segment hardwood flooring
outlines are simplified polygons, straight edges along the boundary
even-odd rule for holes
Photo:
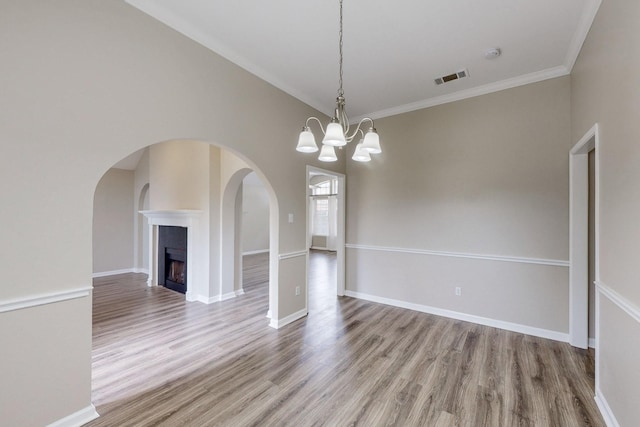
[[[267,255],[244,257],[245,296],[209,305],[184,301],[184,296],[164,288],[147,288],[144,275],[132,274],[96,279],[94,283],[93,400],[101,417],[87,425],[92,426],[515,426],[604,426],[593,399],[593,361],[591,353],[552,341],[346,297],[336,298],[326,272],[336,268],[333,256],[315,252],[311,254],[309,316],[278,330],[271,329],[265,316],[268,308]]]

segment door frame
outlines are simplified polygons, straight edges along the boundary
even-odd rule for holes
[[[569,161],[570,177],[570,225],[569,316],[570,320],[569,331],[570,345],[585,349],[589,347],[588,326],[588,293],[589,289],[588,276],[588,220],[589,208],[588,204],[589,196],[589,152],[595,149],[595,275],[595,281],[599,282],[599,240],[600,174],[599,155],[600,145],[598,124],[596,123],[574,146],[570,151]],[[597,350],[598,335],[596,330],[596,341],[595,346]]]
[[[309,268],[309,251],[310,243],[308,240],[310,229],[310,214],[309,203],[310,189],[309,189],[311,173],[317,173],[337,178],[338,185],[337,204],[337,241],[336,264],[336,296],[344,296],[346,287],[345,280],[345,236],[346,208],[345,204],[346,182],[346,175],[336,172],[320,168],[313,166],[307,165],[306,172],[306,234],[305,238],[307,255],[306,264],[307,275]],[[307,308],[308,306],[308,279],[307,281]]]

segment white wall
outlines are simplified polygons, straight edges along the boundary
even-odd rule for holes
[[[0,363],[0,378],[12,378],[0,383],[0,407],[12,409],[2,420],[6,425],[39,426],[49,424],[77,411],[91,411],[91,326],[92,224],[94,192],[100,178],[116,162],[139,149],[163,141],[194,138],[229,148],[259,171],[278,205],[271,212],[271,233],[275,238],[272,274],[275,299],[272,315],[280,320],[304,308],[304,296],[295,296],[295,287],[305,284],[304,256],[280,261],[278,254],[295,253],[305,248],[305,165],[319,162],[294,150],[298,132],[308,115],[323,115],[121,1],[63,0],[52,2],[25,0],[18,2],[2,2],[0,49],[4,66],[0,83],[0,132],[3,157],[11,159],[0,171],[0,197],[4,202],[0,214],[0,241],[13,243],[0,249],[0,257],[6,281],[22,285],[0,287],[0,332],[3,348],[16,349]],[[64,339],[53,341],[58,325],[77,324],[77,328],[65,328]],[[42,295],[57,301],[41,307]],[[343,172],[343,159],[329,168]],[[288,224],[288,212],[301,220]],[[20,318],[21,330],[14,328],[16,317]],[[16,312],[16,300],[23,307]]]
[[[269,247],[269,196],[264,186],[257,176],[252,172],[243,180],[242,217],[242,247],[243,253],[252,253],[268,251]]]
[[[597,319],[596,390],[601,408],[621,426],[637,425],[640,414],[637,389],[640,382],[640,289],[637,270],[640,247],[640,145],[640,122],[637,117],[640,110],[640,91],[637,86],[640,64],[640,1],[604,0],[573,70],[571,82],[572,126],[572,141],[577,142],[596,122],[600,126],[600,149],[596,154],[599,161],[599,239],[598,243],[599,263]]]
[[[347,200],[347,290],[365,297],[395,300],[402,304],[411,303],[419,306],[487,319],[506,327],[521,326],[534,333],[565,339],[568,332],[568,154],[570,147],[570,80],[564,77],[375,121],[385,149],[382,154],[368,164],[348,163]],[[455,287],[461,287],[461,297],[454,294]]]
[[[149,149],[145,148],[134,171],[134,191],[133,195],[134,203],[134,215],[135,219],[134,226],[134,243],[135,259],[134,266],[137,271],[148,273],[149,265],[149,231],[147,219],[138,211],[150,209],[149,180]]]
[[[93,221],[93,273],[98,274],[133,269],[134,231],[134,201],[133,197],[134,181],[134,171],[113,168],[108,170],[97,185],[94,198]]]

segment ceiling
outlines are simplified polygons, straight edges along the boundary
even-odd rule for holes
[[[344,88],[348,113],[352,121],[364,117],[379,118],[492,92],[533,82],[569,74],[599,6],[601,0],[469,0],[344,0]],[[126,0],[127,2],[293,96],[328,115],[333,113],[338,86],[338,0],[270,0]],[[469,77],[437,86],[433,79],[467,69]],[[501,48],[502,56],[490,60],[485,58],[485,51],[495,47]]]

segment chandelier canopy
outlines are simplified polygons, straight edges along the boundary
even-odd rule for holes
[[[343,0],[340,0],[339,29],[339,86],[334,116],[324,129],[320,120],[312,116],[307,119],[298,139],[297,151],[307,153],[317,152],[318,148],[315,138],[309,127],[310,121],[315,120],[318,124],[324,136],[318,160],[328,162],[337,160],[335,147],[341,148],[352,141],[360,134],[360,138],[351,159],[361,162],[371,161],[371,154],[381,153],[379,136],[374,126],[374,121],[370,118],[363,118],[352,133],[350,133],[350,124],[346,113],[343,86]],[[370,126],[366,132],[361,129],[364,122],[370,122]]]

